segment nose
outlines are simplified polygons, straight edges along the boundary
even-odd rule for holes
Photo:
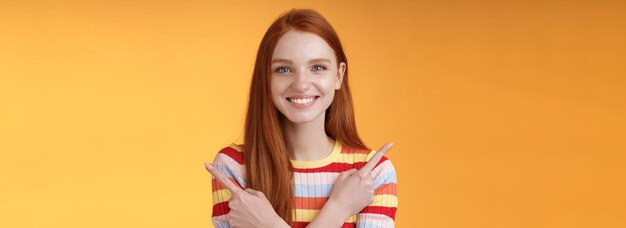
[[[304,92],[308,90],[311,86],[310,76],[309,76],[307,71],[304,69],[302,69],[295,72],[295,80],[292,84],[293,89],[299,92]]]

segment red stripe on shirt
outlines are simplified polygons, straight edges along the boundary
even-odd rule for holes
[[[385,215],[395,220],[395,214],[397,209],[396,207],[392,207],[374,206],[368,206],[359,212],[362,213],[369,213],[380,214]]]
[[[355,167],[360,170],[363,166],[366,166],[364,165],[368,163],[366,162],[356,162],[354,163]],[[379,161],[374,167],[374,168],[378,167],[381,163],[387,160],[388,160],[384,155]]]
[[[307,209],[320,210],[326,202],[328,199],[328,197],[299,197],[293,196],[294,202],[294,208],[297,209]]]
[[[338,173],[346,171],[353,168],[357,169],[361,169],[367,162],[342,163],[338,162],[334,162],[330,164],[323,167],[315,168],[293,168],[293,172],[306,173],[329,172],[333,172]],[[387,160],[387,158],[383,156],[379,162],[374,166],[377,167],[383,162]]]
[[[306,173],[331,172],[336,172],[334,173],[343,172],[353,168],[357,168],[351,163],[340,163],[334,162],[330,164],[323,167],[315,168],[293,168],[293,172]]]
[[[213,205],[213,209],[212,216],[213,217],[224,215],[229,213],[230,209],[228,206],[228,202],[230,201],[223,201],[225,202],[218,203]]]
[[[241,165],[245,164],[244,163],[243,153],[238,151],[235,149],[231,147],[226,147],[218,152],[228,156],[237,162]]]

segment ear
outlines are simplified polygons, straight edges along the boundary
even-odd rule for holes
[[[335,85],[335,89],[338,90],[341,88],[342,83],[343,79],[347,66],[344,61],[339,64],[339,67],[337,73],[337,80]]]

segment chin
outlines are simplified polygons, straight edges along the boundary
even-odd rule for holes
[[[287,115],[282,114],[286,119],[293,123],[306,123],[311,122],[323,116],[323,115],[319,113],[316,115],[313,113],[290,113]]]
[[[297,116],[295,117],[287,117],[288,120],[293,123],[305,123],[313,121],[316,118],[312,117],[302,116]]]

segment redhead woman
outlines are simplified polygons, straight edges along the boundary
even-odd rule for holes
[[[398,202],[396,188],[397,183],[394,165],[384,155],[393,144],[386,144],[377,151],[368,149],[358,136],[355,122],[352,98],[348,82],[348,62],[337,34],[328,21],[315,11],[293,9],[279,17],[269,28],[263,37],[258,51],[251,84],[249,100],[245,123],[244,142],[241,146],[234,144],[220,150],[212,164],[206,162],[205,167],[212,175],[213,223],[215,227],[393,227]]]

